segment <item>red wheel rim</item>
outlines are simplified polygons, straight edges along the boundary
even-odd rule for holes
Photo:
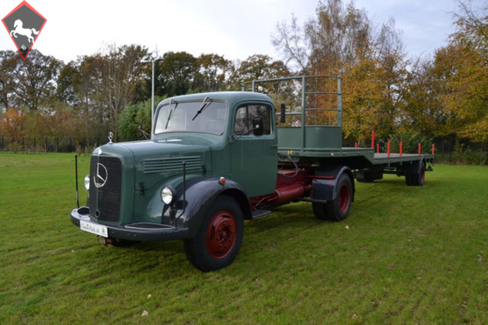
[[[351,196],[349,186],[346,182],[341,186],[339,194],[339,208],[341,212],[342,213],[348,212],[347,211],[347,210],[350,204]]]
[[[237,237],[237,225],[235,217],[228,211],[224,210],[216,213],[212,219],[207,230],[206,240],[207,250],[212,257],[219,259],[226,257],[232,250],[235,244]]]

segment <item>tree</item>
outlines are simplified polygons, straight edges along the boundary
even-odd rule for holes
[[[286,62],[295,62],[299,69],[299,73],[318,75],[340,75],[343,79],[343,89],[344,107],[343,124],[345,136],[351,140],[360,140],[370,136],[372,130],[376,130],[379,136],[386,137],[393,132],[401,114],[404,103],[402,90],[405,86],[405,75],[408,64],[406,60],[400,33],[395,29],[395,23],[392,18],[378,28],[373,25],[364,9],[357,9],[352,1],[345,5],[342,0],[329,0],[318,4],[314,18],[310,19],[301,27],[297,24],[296,18],[292,17],[291,26],[283,23],[277,25],[277,34],[273,39],[273,43],[277,49],[282,51]],[[329,108],[336,106],[336,98],[324,96],[311,96],[307,106]],[[310,86],[317,91],[330,91],[332,85],[317,79],[316,84]],[[317,111],[312,114],[316,121],[335,119],[331,113]]]
[[[291,23],[289,27],[286,22],[278,23],[276,27],[277,34],[272,36],[272,43],[277,49],[283,53],[286,59],[284,64],[295,63],[300,74],[306,74],[308,58],[310,55],[307,49],[305,38],[306,38],[301,28],[298,24],[297,19],[293,14],[292,16]]]
[[[113,45],[109,47],[108,52],[104,57],[103,72],[103,90],[102,94],[103,102],[110,111],[113,119],[113,123],[111,127],[114,131],[114,139],[117,140],[118,128],[117,129],[119,115],[128,104],[134,103],[136,96],[136,89],[143,76],[141,70],[142,61],[149,59],[149,54],[147,48],[134,45],[127,46],[125,45],[118,48]]]
[[[143,76],[142,80],[140,80],[136,87],[136,101],[145,101],[151,99],[152,93],[152,62],[149,60],[143,62],[143,64],[141,67],[141,72]],[[162,74],[161,66],[157,60],[154,65],[154,76],[155,74],[154,83],[154,96],[163,96],[164,94]],[[150,57],[156,58],[159,57],[158,52],[154,53],[150,53]]]
[[[0,51],[0,102],[5,110],[9,109],[14,104],[15,100],[14,98],[15,94],[15,73],[18,66],[21,61],[21,57],[17,53],[13,51]]]
[[[452,113],[456,113],[463,125],[457,134],[463,137],[468,138],[476,142],[488,142],[488,86],[488,4],[484,3],[482,7],[478,8],[474,8],[470,0],[462,1],[457,1],[460,11],[455,15],[456,19],[457,30],[451,37],[451,44],[462,49],[462,59],[456,61],[457,73],[452,76],[450,83],[452,92],[444,97],[444,103]]]
[[[2,120],[0,120],[0,134],[3,136],[19,140],[25,136],[27,130],[26,125],[28,117],[28,114],[23,112],[20,110],[12,108],[8,108]]]
[[[451,134],[468,139],[475,142],[488,142],[488,8],[488,4],[481,8],[473,9],[471,1],[457,1],[459,10],[454,16],[456,20],[456,32],[450,36],[449,44],[437,50],[430,69],[426,69],[426,76],[433,78],[432,86],[428,88],[428,95],[435,100],[436,108],[432,107],[432,111],[440,118],[436,118],[435,134],[447,135]]]
[[[78,77],[74,78],[72,85],[77,97],[74,103],[74,108],[81,121],[82,128],[77,131],[81,133],[85,139],[85,143],[90,143],[90,137],[94,136],[99,137],[108,132],[108,127],[106,121],[110,118],[102,99],[102,94],[104,90],[103,68],[104,64],[104,57],[99,53],[89,56],[79,57],[75,65],[77,71]]]
[[[406,74],[406,85],[403,89],[403,97],[405,101],[401,118],[401,129],[405,132],[412,130],[420,134],[430,137],[444,137],[454,133],[456,128],[456,118],[446,110],[443,101],[442,96],[449,92],[449,88],[448,81],[451,77],[451,71],[450,67],[453,59],[452,55],[457,55],[455,50],[444,48],[436,51],[434,61],[417,59],[410,64],[410,69]]]
[[[23,62],[23,64],[19,64],[14,76],[16,101],[17,105],[21,105],[28,108],[30,111],[34,111],[46,105],[54,96],[56,88],[56,80],[63,63],[51,56],[46,56],[37,50],[32,50],[29,55],[28,59]]]
[[[227,60],[222,56],[215,54],[201,54],[196,63],[198,67],[197,84],[198,91],[199,90],[207,92],[214,91],[219,91],[225,89],[226,85],[226,80],[230,72],[231,66],[231,61]]]
[[[363,57],[371,53],[369,49],[373,46],[372,37],[372,26],[365,11],[356,9],[351,1],[346,7],[341,0],[329,0],[325,3],[320,2],[316,9],[316,15],[305,23],[303,27],[298,26],[296,18],[292,16],[292,21],[290,26],[283,23],[277,25],[277,34],[273,38],[273,45],[284,54],[287,62],[296,62],[301,68],[301,73],[314,74],[320,71],[329,71],[329,74],[341,74],[343,65],[357,62]]]
[[[245,60],[237,63],[234,67],[234,70],[230,78],[230,84],[236,89],[241,89],[242,83],[248,83],[254,80],[258,80],[271,79],[290,75],[291,73],[286,65],[282,61],[274,60],[268,55],[255,54],[250,56]],[[282,85],[275,83],[266,84],[260,83],[256,90],[266,93],[285,93],[285,90]],[[245,90],[250,90],[250,85],[248,84]]]
[[[79,104],[79,99],[77,95],[81,81],[81,74],[76,63],[77,62],[72,61],[63,67],[60,71],[57,81],[56,98],[61,101],[67,103],[72,106]]]
[[[194,87],[195,80],[198,70],[197,59],[192,55],[186,52],[168,52],[163,55],[162,60],[156,63],[160,65],[161,73],[158,77],[158,80],[160,78],[162,84],[163,94],[170,97],[172,96],[185,94]]]
[[[151,100],[147,100],[145,101],[134,104],[127,106],[121,114],[120,117],[118,126],[119,136],[121,140],[126,141],[134,140],[145,139],[141,132],[140,132],[138,128],[142,123],[142,129],[150,134],[151,128]],[[162,101],[165,97],[155,97],[155,103]]]

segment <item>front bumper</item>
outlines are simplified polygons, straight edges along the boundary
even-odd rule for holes
[[[115,238],[133,241],[164,241],[182,239],[189,239],[189,228],[177,228],[172,226],[153,223],[132,223],[134,224],[120,225],[105,225],[107,228],[109,238]],[[89,208],[85,206],[79,208],[73,209],[71,213],[71,221],[75,226],[80,227],[80,221],[82,220],[97,224],[98,222],[90,218],[89,213]]]

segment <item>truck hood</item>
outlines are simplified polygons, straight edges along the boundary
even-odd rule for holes
[[[114,144],[114,145],[123,147],[131,151],[136,159],[141,158],[145,159],[150,158],[166,158],[184,156],[188,154],[200,152],[201,153],[210,152],[210,144],[197,143],[189,140],[175,139],[169,139],[165,140],[154,141],[150,140],[133,142],[125,142]]]
[[[197,140],[168,139],[156,141],[151,140],[132,142],[115,143],[104,146],[102,148],[109,146],[114,151],[118,151],[117,146],[120,151],[131,152],[134,158],[135,182],[137,188],[142,187],[145,189],[149,189],[169,178],[183,174],[183,164],[184,162],[187,175],[195,174],[202,175],[211,165],[211,153],[210,144],[205,143]]]

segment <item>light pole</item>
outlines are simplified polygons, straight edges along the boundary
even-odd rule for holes
[[[154,114],[154,103],[155,89],[154,85],[155,73],[155,62],[158,61],[162,60],[164,58],[155,58],[150,61],[142,61],[142,63],[147,63],[151,62],[152,64],[152,68],[151,87],[151,138],[154,130],[154,120],[153,122]]]

